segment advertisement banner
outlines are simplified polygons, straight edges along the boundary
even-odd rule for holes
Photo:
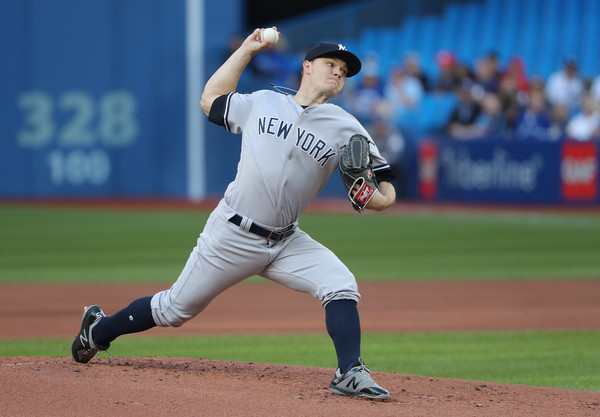
[[[562,146],[562,156],[560,168],[561,178],[561,188],[562,196],[565,201],[595,201],[598,197],[598,148],[596,143],[566,142]]]
[[[418,188],[420,197],[426,200],[434,199],[437,193],[438,183],[438,146],[435,141],[426,139],[420,142],[418,148]]]
[[[474,141],[438,140],[437,147],[430,141],[426,141],[418,149],[418,187],[421,198],[448,201],[511,203],[557,203],[563,200],[561,189],[561,163],[563,157],[560,143],[522,142],[505,142],[497,140]]]

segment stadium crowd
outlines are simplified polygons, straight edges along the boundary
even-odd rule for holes
[[[372,51],[361,57],[363,66],[360,74],[346,81],[346,87],[335,102],[349,111],[367,128],[381,152],[400,178],[403,174],[404,156],[408,142],[415,142],[425,136],[461,140],[559,141],[566,139],[580,141],[600,141],[600,74],[591,79],[586,79],[578,72],[578,60],[574,57],[565,57],[562,66],[545,78],[527,72],[527,65],[520,57],[514,56],[503,66],[497,52],[492,51],[476,59],[473,64],[460,61],[451,50],[441,50],[435,55],[436,74],[423,72],[418,53],[408,53],[388,71],[383,71],[377,54]],[[271,86],[282,86],[282,91],[289,92],[289,86],[298,85],[299,70],[295,66],[298,59],[287,52],[283,41],[278,46],[251,62],[252,77]],[[422,126],[424,113],[439,111],[422,105],[426,97],[444,97],[451,107],[435,117],[440,123]]]
[[[444,124],[420,133],[444,135],[458,140],[491,138],[506,140],[528,140],[555,141],[567,138],[580,141],[600,140],[600,74],[593,79],[585,79],[579,74],[577,58],[567,57],[562,68],[558,68],[545,79],[528,73],[526,63],[516,55],[502,67],[498,54],[492,51],[476,60],[472,65],[459,61],[453,51],[443,50],[436,54],[436,74],[427,74],[422,69],[418,55],[414,53],[406,54],[401,63],[392,67],[388,73],[382,73],[377,53],[368,53],[363,58],[363,68],[359,76],[348,80],[348,87],[337,103],[346,108],[364,124],[382,135],[384,127],[392,135],[400,135],[411,128],[419,111],[429,111],[420,105],[426,95],[453,96],[453,108]],[[296,62],[298,58],[287,53],[284,44],[252,62],[254,76],[285,86],[296,86],[298,71],[288,62]]]
[[[368,58],[364,74],[354,90],[345,96],[345,106],[365,123],[382,120],[401,131],[411,122],[411,118],[403,120],[403,114],[422,110],[419,105],[425,94],[452,95],[457,99],[445,125],[430,134],[441,134],[459,140],[476,139],[531,140],[554,141],[566,138],[581,141],[600,140],[600,75],[591,80],[586,80],[579,74],[577,60],[571,56],[565,59],[563,68],[559,68],[546,79],[526,72],[526,64],[520,57],[514,57],[502,68],[497,53],[491,52],[479,58],[472,67],[458,60],[451,51],[443,50],[436,55],[436,63],[439,70],[434,77],[421,71],[417,54],[409,54],[401,65],[393,67],[388,76],[382,76],[371,61],[377,61],[376,57]]]

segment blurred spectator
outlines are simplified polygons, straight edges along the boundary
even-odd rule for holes
[[[371,124],[375,117],[391,117],[393,110],[385,101],[385,90],[386,84],[380,74],[380,66],[379,57],[377,53],[370,51],[366,53],[362,63],[362,68],[360,74],[356,77],[346,80],[353,85],[348,85],[348,91],[342,96],[343,102],[339,104],[347,108],[352,114],[364,124]]]
[[[456,125],[451,128],[450,132],[451,136],[457,139],[476,139],[492,137],[497,138],[504,136],[506,124],[505,116],[502,111],[502,104],[498,95],[492,92],[487,92],[481,101],[481,110],[473,122],[466,125]]]
[[[537,75],[533,75],[530,79],[529,85],[530,83],[529,89],[530,93],[535,91],[540,92],[545,96],[545,82],[544,80],[541,76]]]
[[[519,57],[514,57],[507,66],[506,69],[501,75],[499,82],[499,92],[502,101],[505,105],[507,109],[509,104],[513,105],[515,100],[519,107],[517,113],[520,113],[522,107],[526,106],[528,99],[529,83],[527,75],[526,76],[524,65]]]
[[[430,91],[430,83],[428,75],[422,70],[421,63],[419,56],[415,53],[409,53],[405,58],[403,65],[405,70],[407,74],[415,78],[420,81],[421,85],[423,91]]]
[[[474,85],[474,75],[471,70],[467,64],[458,61],[455,68],[456,80],[457,85],[463,85],[468,83]]]
[[[528,76],[525,62],[518,56],[514,56],[502,71],[499,65],[499,55],[493,50],[478,58],[472,67],[458,60],[452,50],[441,50],[434,56],[438,71],[430,75],[423,71],[418,53],[410,52],[405,55],[401,65],[392,68],[387,79],[382,78],[379,56],[375,50],[364,54],[362,71],[358,77],[347,80],[348,86],[338,98],[338,104],[352,112],[366,125],[370,124],[379,131],[393,129],[403,129],[408,124],[417,132],[424,128],[414,124],[423,118],[414,118],[415,111],[420,111],[420,103],[427,93],[441,93],[456,96],[457,103],[443,129],[447,135],[459,138],[483,137],[492,135],[538,140],[561,140],[565,135],[568,127],[569,135],[578,140],[587,140],[598,135],[596,125],[600,110],[582,98],[587,90],[600,107],[600,74],[586,83],[579,74],[577,60],[573,57],[566,58],[563,68],[553,73],[546,79],[538,75]],[[298,68],[289,68],[290,56],[285,50],[285,45],[281,44],[271,52],[251,61],[250,67],[257,79],[284,85],[295,84],[290,75],[299,76]],[[233,38],[230,50],[235,50],[241,39]],[[498,102],[501,108],[498,113]]]
[[[380,57],[376,52],[372,51],[367,51],[365,55],[362,60],[362,64],[361,73],[364,76],[379,76],[381,71],[380,64]]]
[[[403,154],[405,147],[405,139],[401,133],[394,124],[383,118],[379,117],[374,119],[372,124],[367,127],[368,131],[378,148],[381,154],[389,164],[396,177],[395,183],[396,187],[397,197],[402,198],[406,195],[405,172],[403,164]]]
[[[529,83],[527,75],[525,69],[525,65],[523,61],[520,57],[516,56],[511,59],[501,77],[502,82],[506,82],[511,84],[516,91],[521,92],[527,93],[529,90]]]
[[[507,130],[507,121],[506,116],[503,111],[502,103],[498,94],[491,92],[487,92],[481,101],[482,111],[476,122],[484,136],[489,137],[505,137]]]
[[[433,87],[433,91],[438,93],[445,92],[452,92],[460,85],[457,70],[457,61],[455,55],[451,51],[445,50],[437,52],[436,60],[439,70],[438,76]]]
[[[508,138],[515,134],[518,123],[519,117],[523,109],[523,107],[516,97],[517,96],[509,97],[508,98],[500,96],[502,103],[503,108],[503,112],[505,119],[505,125],[504,134],[505,138]]]
[[[486,56],[492,68],[492,70],[495,75],[495,77],[499,79],[501,74],[500,63],[499,55],[497,51],[493,50],[492,50],[488,52]]]
[[[525,66],[521,58],[515,55],[510,61],[501,76],[500,83],[505,94],[508,93],[511,97],[516,99],[520,106],[526,106],[528,99],[528,95],[530,87],[528,77],[525,70]]]
[[[513,100],[520,103],[519,97],[519,93],[516,85],[511,78],[505,77],[500,80],[499,86],[498,93],[501,98],[502,102],[506,104]]]
[[[567,124],[569,120],[569,112],[566,106],[562,105],[555,105],[551,107],[550,113],[551,119],[551,124],[548,130],[549,135],[551,140],[561,140],[564,138]]]
[[[471,84],[466,84],[457,89],[458,101],[450,116],[449,120],[446,126],[446,133],[451,136],[456,137],[460,136],[463,131],[474,124],[481,111],[481,108],[478,102],[473,95]]]
[[[600,74],[593,79],[590,89],[590,93],[593,99],[595,99],[597,103],[600,103]]]
[[[499,75],[497,71],[496,65],[489,55],[480,58],[476,61],[474,73],[474,80],[484,91],[493,92],[497,92],[499,87]]]
[[[600,113],[598,104],[591,96],[587,95],[582,98],[581,110],[574,116],[570,119],[566,127],[566,133],[569,138],[580,141],[589,141],[595,139],[600,139]]]
[[[515,136],[519,139],[544,140],[551,140],[549,129],[551,125],[551,116],[546,101],[545,95],[541,91],[535,90],[530,93],[527,106],[520,114],[517,120],[515,128]]]
[[[351,113],[363,124],[367,124],[371,123],[374,117],[381,113],[384,96],[384,85],[380,76],[375,73],[366,73],[362,78],[356,88],[353,95],[347,97],[347,101],[346,105]]]
[[[577,62],[574,58],[570,58],[565,61],[564,68],[550,75],[546,84],[546,95],[551,105],[565,105],[571,113],[579,109],[584,91],[584,84],[583,80],[578,73],[578,66]]]
[[[421,102],[424,92],[421,83],[414,77],[406,73],[405,69],[400,67],[396,67],[391,70],[390,76],[386,84],[385,93],[385,97],[393,109],[394,116],[400,121],[404,115],[417,108]]]

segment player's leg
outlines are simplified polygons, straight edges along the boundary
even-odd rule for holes
[[[360,346],[361,334],[357,303],[360,297],[354,276],[332,251],[313,239],[303,231],[299,230],[281,246],[274,260],[262,274],[266,278],[271,279],[289,288],[307,293],[322,301],[325,311],[327,330],[333,341],[338,359],[338,367],[346,372],[360,358]]]
[[[72,354],[74,359],[78,362],[86,363],[93,358],[98,351],[103,350],[107,350],[110,346],[110,342],[120,335],[144,331],[156,326],[152,316],[150,305],[150,301],[152,297],[144,297],[134,301],[128,306],[124,308],[112,316],[106,317],[101,308],[97,305],[93,305],[84,309],[80,332],[75,338],[72,344]]]
[[[267,261],[268,256],[264,251],[264,247],[259,247],[252,241],[261,238],[241,231],[231,223],[227,223],[226,227],[233,230],[220,231],[221,239],[214,242],[209,235],[201,237],[197,246],[192,253],[178,280],[168,290],[162,291],[154,295],[151,300],[152,315],[157,325],[163,327],[179,327],[204,310],[215,297],[228,288],[259,272]],[[236,246],[233,250],[228,241],[235,237]]]
[[[93,339],[98,346],[102,346],[104,351],[107,349],[112,341],[121,335],[134,333],[144,331],[156,326],[152,314],[150,303],[152,296],[147,296],[135,300],[126,307],[109,317],[104,318],[100,320],[93,330]]]
[[[333,252],[301,230],[297,230],[291,237],[272,246],[272,261],[260,275],[272,280],[292,289],[307,293],[320,300],[324,307],[333,300],[342,300],[346,299],[358,302],[360,298],[355,277]]]
[[[300,230],[279,247],[279,252],[272,263],[261,275],[296,290],[308,293],[319,299],[325,308],[326,328],[334,344],[338,361],[338,368],[330,389],[334,393],[348,395],[357,395],[383,399],[389,398],[389,393],[374,382],[362,361],[360,352],[361,338],[361,329],[357,303],[360,297],[354,276],[335,254]],[[340,388],[349,382],[351,388]]]
[[[325,307],[325,312],[326,329],[334,344],[338,361],[338,367],[343,372],[347,371],[358,362],[361,355],[360,351],[361,341],[361,330],[358,310],[356,301],[346,299],[330,301]]]
[[[249,276],[258,273],[268,261],[268,256],[263,245],[256,244],[261,238],[244,232],[228,221],[226,215],[216,210],[209,220],[178,279],[168,290],[162,291],[151,297],[140,298],[110,317],[106,317],[98,305],[87,308],[82,319],[82,327],[72,346],[73,358],[79,362],[87,362],[100,350],[106,350],[114,339],[125,334],[143,331],[155,326],[170,327],[178,327],[201,312],[218,294]],[[236,250],[231,249],[234,242]]]

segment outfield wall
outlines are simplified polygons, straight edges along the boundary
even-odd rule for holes
[[[0,48],[3,60],[0,68],[0,198],[63,197],[185,197],[190,195],[189,187],[191,167],[200,167],[202,178],[201,192],[203,197],[220,196],[235,175],[240,148],[239,136],[230,135],[220,127],[205,123],[197,137],[190,133],[190,118],[205,118],[199,107],[189,107],[189,37],[188,8],[191,3],[203,5],[199,35],[203,38],[199,78],[202,83],[223,61],[231,38],[242,31],[243,2],[239,0],[222,0],[218,3],[199,0],[97,0],[90,2],[75,0],[22,0],[0,2]],[[511,142],[490,139],[466,142],[417,138],[416,142],[408,141],[404,162],[404,174],[397,184],[402,198],[430,201],[537,203],[598,203],[598,152],[596,144]],[[339,176],[335,175],[320,196],[344,198],[344,191]],[[256,85],[244,74],[239,85],[240,91],[247,92],[268,85]],[[290,29],[302,27],[302,22],[290,21]],[[194,157],[190,159],[190,143],[197,145]]]
[[[193,36],[199,43],[194,55],[197,73],[190,74],[204,82],[203,72],[214,71],[223,58],[232,36],[240,32],[242,9],[241,0],[222,0],[217,3],[203,0],[93,0],[19,0],[0,2],[0,47],[2,63],[0,73],[0,197],[125,197],[138,196],[183,197],[188,194],[189,169],[188,152],[190,140],[197,145],[204,134],[203,130],[190,139],[189,118],[205,117],[197,101],[193,110],[188,111],[188,95],[193,92],[187,78],[189,70],[189,8],[193,5],[199,23]],[[203,171],[208,171],[200,148],[196,146],[194,158]],[[217,152],[211,156],[211,162],[219,157]],[[224,180],[216,189],[224,188]]]

